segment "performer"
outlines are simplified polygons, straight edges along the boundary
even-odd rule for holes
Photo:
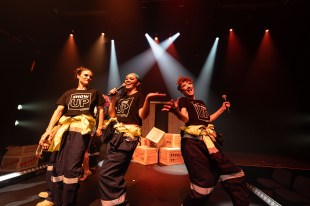
[[[75,72],[78,80],[78,87],[67,91],[57,100],[56,104],[58,105],[52,116],[46,131],[42,136],[39,144],[45,149],[52,152],[58,151],[54,162],[51,180],[52,182],[52,193],[53,203],[57,206],[61,206],[76,205],[77,196],[79,185],[79,178],[83,171],[82,166],[83,158],[90,141],[91,133],[96,123],[94,116],[94,109],[96,106],[99,110],[99,125],[102,125],[103,119],[103,106],[105,102],[100,92],[95,89],[89,88],[89,85],[93,77],[93,73],[89,68],[83,67],[78,67]],[[103,131],[98,127],[96,133],[99,137]],[[50,134],[55,133],[55,135]]]
[[[132,156],[141,136],[141,132],[142,120],[148,116],[150,107],[150,99],[154,97],[162,97],[166,94],[156,93],[149,93],[145,98],[140,89],[141,81],[138,75],[134,73],[131,73],[126,76],[123,93],[118,97],[117,89],[115,88],[110,91],[111,97],[111,103],[109,108],[110,122],[106,130],[107,136],[104,141],[108,141],[106,156],[102,165],[100,173],[100,183],[101,203],[103,206],[120,205],[130,205],[126,199],[126,183],[124,178],[130,163]]]
[[[183,202],[183,206],[201,206],[206,204],[211,193],[219,179],[225,191],[226,191],[232,199],[233,205],[238,206],[245,206],[249,205],[249,200],[248,198],[249,192],[246,186],[244,178],[244,172],[231,161],[222,151],[217,141],[217,136],[212,122],[220,116],[226,109],[230,107],[230,103],[225,101],[219,109],[214,113],[210,115],[204,102],[195,98],[195,91],[193,81],[190,77],[179,76],[177,81],[178,89],[184,96],[176,101],[172,100],[163,106],[162,111],[169,111],[176,115],[176,117],[185,123],[185,126],[181,128],[181,151],[190,179],[190,192]]]

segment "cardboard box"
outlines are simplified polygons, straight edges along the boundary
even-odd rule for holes
[[[182,147],[181,146],[181,138],[180,134],[165,133],[164,137],[165,141],[165,147],[178,148]]]
[[[35,154],[36,150],[38,146],[37,144],[35,145],[19,146],[10,147],[6,152],[4,156],[22,156],[26,155]]]
[[[140,143],[142,144],[138,146],[150,146],[150,140],[146,138],[140,138]]]
[[[133,161],[137,162],[141,164],[146,165],[158,163],[158,148],[151,147],[145,146],[137,146],[137,147],[134,152],[133,157]]]
[[[165,132],[155,127],[154,126],[148,134],[147,134],[146,138],[150,140],[150,146],[152,147],[156,147],[158,148],[164,146],[165,142],[163,137],[164,137]]]
[[[168,165],[172,165],[185,163],[184,162],[181,152],[181,149],[179,148],[174,148],[162,147],[160,148],[159,157],[159,161],[161,164]]]
[[[29,154],[31,155],[19,156],[7,156],[3,157],[0,169],[1,172],[11,172],[20,171],[38,166],[38,158],[33,154]]]
[[[28,145],[26,146],[21,146],[11,147],[8,149],[3,157],[0,168],[1,173],[2,172],[10,172],[19,171],[31,168],[38,166],[38,159],[35,154],[38,145]]]

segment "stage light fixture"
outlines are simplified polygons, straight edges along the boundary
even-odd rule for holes
[[[102,36],[106,35],[104,34],[106,33],[101,33]]]
[[[232,28],[228,30],[231,32],[234,30]]]
[[[22,105],[19,104],[17,107],[18,110],[21,110],[23,108]]]
[[[265,32],[268,33],[269,31],[269,29],[266,29]]]
[[[15,126],[19,125],[19,121],[17,119],[15,122]]]

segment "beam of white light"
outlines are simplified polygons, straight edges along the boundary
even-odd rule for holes
[[[143,78],[156,62],[155,59],[154,54],[151,49],[149,49],[127,62],[120,66],[120,72],[121,76],[125,76],[126,74],[134,72],[138,74],[139,74],[140,78]],[[180,34],[181,33],[177,33],[174,35],[160,44],[163,49],[167,49]],[[147,34],[144,35],[148,38],[152,38]]]
[[[45,101],[40,101],[27,103],[23,102],[23,104],[19,106],[22,106],[22,110],[25,111],[39,112],[43,110],[49,110],[47,109],[51,108],[51,102],[47,100],[43,100]],[[53,106],[55,105],[53,101],[52,103],[53,103],[52,107]]]
[[[129,73],[136,73],[141,77],[139,78],[143,78],[145,75],[152,67],[155,63],[155,59],[153,54],[151,50],[150,49],[140,54],[134,58],[120,66],[120,72],[122,77]]]
[[[156,59],[157,62],[158,60],[165,52],[165,50],[159,45],[147,34],[145,35],[149,43],[154,55]]]
[[[167,87],[170,97],[175,98],[179,97],[180,93],[176,90],[177,84],[176,86],[176,81],[179,75],[188,76],[192,78],[193,79],[195,79],[193,75],[182,65],[178,62],[169,54],[161,47],[161,44],[157,44],[150,36],[146,35],[148,41],[150,45],[155,57],[160,70],[163,76],[163,78]],[[175,40],[177,36],[180,36],[178,35],[173,39]]]
[[[161,46],[165,51],[168,47],[169,49],[169,47],[178,37],[179,35],[180,37],[180,33],[179,32],[175,34],[167,39],[160,43]]]
[[[32,130],[36,130],[40,129],[41,131],[41,127],[38,128],[38,125],[43,125],[41,124],[43,123],[38,120],[16,120],[15,122],[15,126],[17,126],[17,125],[21,127],[27,128]],[[18,125],[17,123],[18,121]]]
[[[208,96],[213,72],[216,55],[217,48],[218,46],[219,38],[216,38],[208,56],[204,65],[195,84],[195,88],[199,88],[199,89],[195,91],[195,96],[199,99],[205,100]]]
[[[120,86],[121,82],[120,78],[118,65],[116,56],[116,52],[114,40],[111,40],[111,53],[110,62],[109,71],[108,86],[107,90],[109,91],[110,89],[115,88],[119,86]]]
[[[87,53],[86,59],[87,65],[89,65],[91,69],[95,71],[95,75],[97,72],[97,71],[101,71],[107,63],[106,52],[106,48],[105,46],[106,40],[104,35],[100,35],[98,38],[91,47],[89,51]]]

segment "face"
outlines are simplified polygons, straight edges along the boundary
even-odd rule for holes
[[[88,86],[91,81],[92,81],[93,77],[93,73],[91,71],[87,70],[83,70],[80,75],[77,75],[78,80],[79,78],[79,83],[80,83],[85,86]]]
[[[126,90],[130,90],[128,91],[135,89],[136,89],[136,87],[140,85],[140,83],[137,78],[135,74],[133,73],[131,73],[127,75],[124,82],[125,82],[125,86]]]
[[[194,97],[194,86],[193,82],[187,81],[183,81],[185,82],[182,82],[180,86],[180,90],[184,96],[192,98]]]

